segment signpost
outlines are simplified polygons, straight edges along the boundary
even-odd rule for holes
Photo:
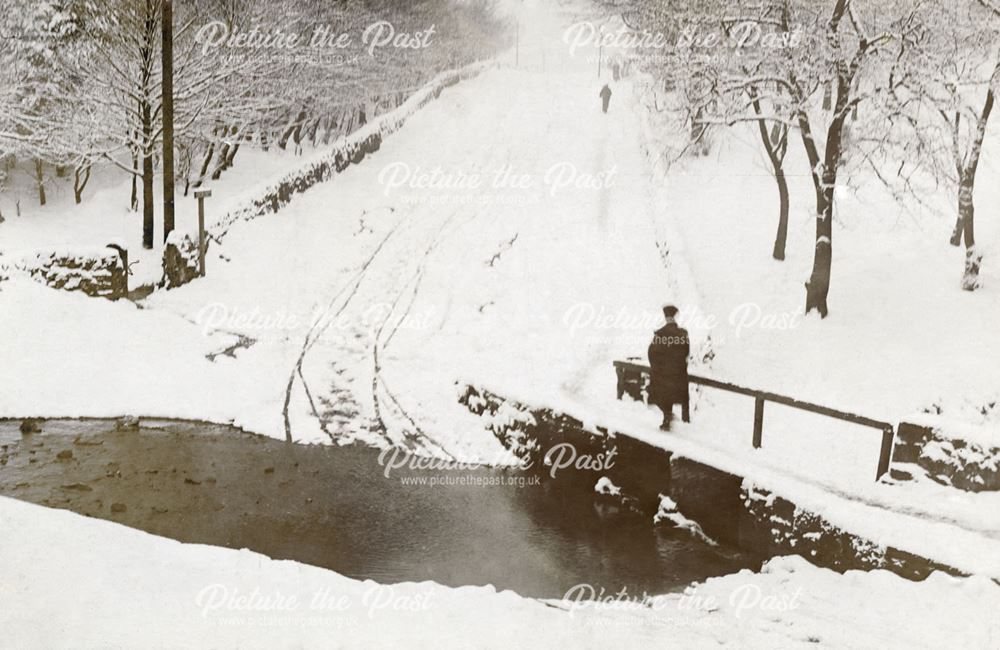
[[[194,195],[198,201],[198,215],[199,259],[199,276],[203,278],[206,274],[206,240],[205,219],[204,200],[212,195],[211,189],[201,189],[195,190]]]

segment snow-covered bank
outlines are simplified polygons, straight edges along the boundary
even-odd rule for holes
[[[936,573],[922,583],[912,583],[884,572],[839,574],[813,567],[797,557],[772,560],[760,574],[745,572],[707,581],[681,594],[659,597],[637,607],[635,594],[595,601],[585,585],[548,604],[489,588],[469,587],[450,589],[429,582],[387,585],[351,580],[333,572],[243,551],[183,544],[102,521],[0,498],[0,527],[20,534],[0,536],[0,618],[4,645],[21,649],[134,647],[153,648],[205,647],[272,648],[313,647],[362,648],[546,648],[569,645],[584,648],[657,646],[686,648],[727,643],[747,648],[871,648],[993,647],[1000,635],[993,613],[1000,604],[1000,587],[982,578],[957,579]]]
[[[4,367],[0,411],[11,417],[95,417],[137,414],[152,417],[186,417],[220,422],[239,421],[251,428],[276,429],[282,396],[280,389],[257,380],[258,374],[281,362],[280,355],[263,354],[236,367],[228,362],[211,363],[205,356],[221,352],[233,343],[234,337],[223,332],[206,331],[196,324],[158,310],[143,309],[128,301],[111,302],[89,298],[81,294],[56,291],[22,278],[14,278],[0,286],[0,331],[11,344],[0,347],[0,367]]]
[[[216,180],[206,180],[200,188],[214,192],[206,211],[206,228],[217,243],[234,223],[279,210],[291,200],[293,194],[304,191],[316,183],[330,180],[331,176],[363,158],[365,146],[375,146],[402,127],[409,118],[452,85],[476,75],[489,66],[489,62],[481,61],[440,73],[410,94],[400,105],[379,115],[350,133],[338,138],[330,145],[314,145],[306,156],[297,145],[298,154],[289,153],[282,148],[263,151],[248,145],[231,172]],[[58,196],[45,207],[30,209],[31,214],[0,222],[0,267],[33,269],[37,265],[34,256],[48,257],[54,249],[88,253],[114,242],[129,252],[131,287],[158,283],[162,277],[161,266],[164,244],[159,237],[155,237],[153,250],[142,247],[141,215],[126,209],[123,201],[113,198],[127,196],[127,183],[109,170],[100,167],[98,175],[106,185],[82,205],[69,205],[67,196]],[[177,198],[176,232],[197,239],[198,203],[193,194]],[[162,232],[162,206],[158,198],[154,215],[155,233]],[[56,189],[63,189],[59,183],[53,183]]]

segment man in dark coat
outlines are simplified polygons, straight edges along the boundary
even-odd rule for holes
[[[605,114],[608,112],[609,104],[612,92],[606,83],[601,90],[599,94],[602,101],[602,110]]]
[[[663,308],[666,324],[656,331],[648,350],[648,355],[651,371],[651,378],[649,390],[649,402],[659,407],[663,413],[663,422],[660,429],[669,430],[672,415],[673,405],[678,403],[682,405],[682,418],[684,422],[689,422],[689,401],[687,359],[690,350],[688,332],[677,324],[675,319],[678,312],[676,307],[669,305]]]

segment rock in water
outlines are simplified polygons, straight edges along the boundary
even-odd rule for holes
[[[711,546],[718,546],[717,542],[706,535],[699,524],[695,521],[687,518],[680,512],[675,501],[668,496],[660,494],[661,499],[658,511],[654,517],[654,525],[670,522],[676,528],[687,530],[692,536],[706,543]]]
[[[597,482],[595,486],[595,492],[598,494],[612,496],[620,496],[621,492],[620,488],[614,484],[609,478],[602,476]]]
[[[131,429],[135,429],[139,427],[139,418],[135,416],[124,416],[116,421],[115,428],[119,430]]]
[[[29,418],[22,421],[20,428],[21,435],[27,435],[41,432],[41,421],[36,419]]]

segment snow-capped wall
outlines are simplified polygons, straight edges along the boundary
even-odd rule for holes
[[[190,235],[182,235],[176,230],[171,232],[166,242],[163,254],[163,285],[168,289],[183,285],[199,276],[200,270],[200,257],[198,243]],[[205,242],[207,251],[209,242]]]
[[[743,510],[740,523],[741,546],[746,545],[769,556],[799,554],[815,564],[839,571],[885,569],[911,580],[924,580],[931,572],[939,570],[952,574],[960,573],[953,568],[890,546],[880,545],[833,524],[824,518],[750,481],[744,481],[742,492]]]
[[[385,137],[399,130],[411,116],[431,101],[439,97],[444,89],[476,75],[491,64],[487,62],[477,62],[459,69],[443,72],[408,98],[397,108],[379,116],[353,133],[337,141],[333,148],[313,155],[298,169],[264,185],[260,191],[224,216],[211,230],[215,239],[220,240],[226,235],[233,224],[277,212],[292,199],[294,195],[305,191],[316,184],[328,180],[351,165],[360,163],[367,155],[378,151]]]
[[[22,262],[20,268],[28,273],[33,278],[53,288],[68,291],[80,291],[90,296],[116,299],[124,296],[127,292],[127,271],[125,264],[118,251],[110,247],[101,249],[69,249],[38,253],[35,257]]]
[[[1000,490],[1000,432],[971,426],[965,423],[948,422],[933,416],[927,415],[912,419],[916,422],[901,422],[898,426],[892,461],[894,478],[906,480],[925,475],[936,482],[973,492]]]

